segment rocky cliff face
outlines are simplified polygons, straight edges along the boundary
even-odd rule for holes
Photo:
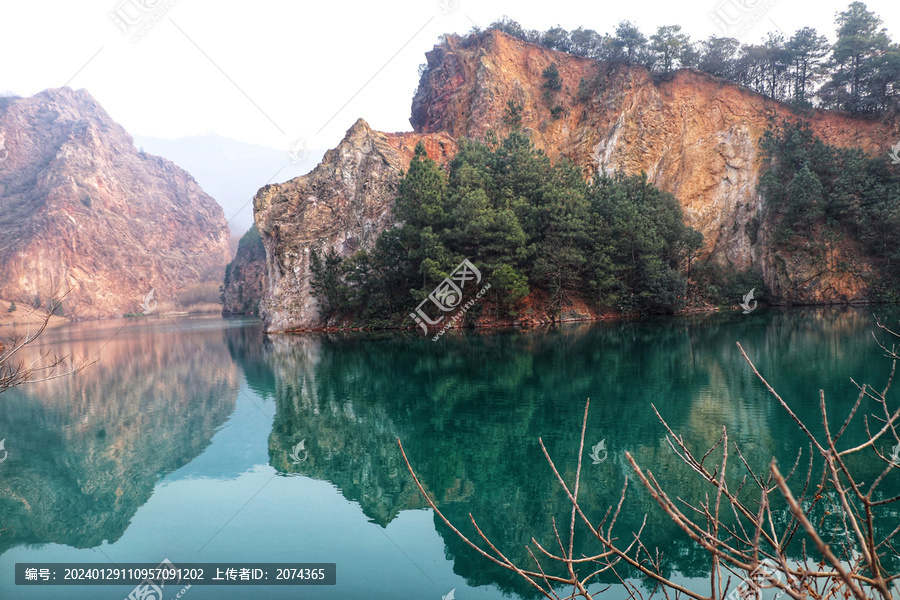
[[[240,240],[235,258],[226,268],[223,292],[223,316],[244,315],[259,315],[259,305],[265,295],[266,253],[255,224]]]
[[[428,65],[413,101],[411,123],[418,133],[445,131],[456,137],[482,138],[488,130],[506,131],[502,118],[509,98],[522,106],[522,124],[535,144],[553,157],[566,156],[590,173],[598,169],[638,175],[642,170],[656,186],[674,194],[683,205],[689,224],[704,233],[707,253],[720,262],[741,269],[753,265],[761,267],[765,281],[775,295],[789,302],[822,303],[864,300],[867,288],[864,276],[869,269],[850,240],[834,250],[842,257],[823,265],[801,251],[788,254],[772,250],[770,223],[759,228],[765,203],[756,189],[762,170],[758,142],[769,124],[785,118],[807,120],[818,137],[835,146],[855,146],[876,154],[886,151],[900,136],[900,123],[852,117],[824,110],[798,114],[785,105],[731,83],[687,69],[656,80],[643,67],[607,64],[554,51],[491,30],[473,43],[453,37],[427,54]],[[544,98],[542,70],[556,62],[563,84],[548,103]],[[849,262],[854,268],[837,271],[829,265]],[[578,93],[582,78],[591,94],[587,98]],[[563,109],[555,119],[550,110],[557,105]]]
[[[228,259],[228,231],[222,210],[188,173],[167,160],[137,151],[130,136],[85,90],[49,89],[27,99],[5,99],[0,105],[0,134],[4,145],[0,153],[0,299],[32,301],[36,298],[46,299],[70,290],[64,304],[65,316],[79,318],[109,317],[140,311],[144,296],[153,288],[156,301],[172,300],[178,292],[200,281],[219,279]]]
[[[774,296],[796,304],[864,301],[871,269],[851,239],[834,248],[834,258],[824,263],[802,252],[787,253],[773,249],[771,224],[764,217],[764,201],[757,189],[763,166],[757,142],[770,124],[786,118],[807,120],[816,134],[831,145],[860,147],[875,154],[885,151],[900,137],[899,123],[818,111],[795,113],[790,107],[728,82],[687,69],[656,79],[643,67],[603,63],[554,51],[490,30],[483,35],[465,40],[452,36],[427,54],[427,65],[412,104],[412,134],[377,134],[359,122],[313,174],[282,185],[265,187],[256,198],[257,221],[267,252],[267,293],[262,313],[271,331],[320,325],[316,306],[308,291],[308,249],[333,247],[345,254],[372,242],[379,231],[393,224],[389,208],[398,170],[410,159],[397,145],[413,148],[415,139],[442,140],[431,157],[439,159],[459,136],[482,139],[490,129],[504,134],[510,129],[503,121],[509,99],[522,106],[522,126],[535,144],[553,158],[567,157],[582,167],[587,177],[597,170],[647,175],[651,182],[679,198],[690,225],[705,234],[707,256],[734,268],[759,267]],[[563,87],[545,99],[543,70],[556,63]]]
[[[337,148],[328,151],[320,164],[309,174],[282,184],[268,185],[260,190],[254,200],[255,221],[266,249],[266,293],[259,309],[269,331],[282,331],[321,325],[317,303],[309,292],[310,251],[324,253],[333,249],[345,257],[362,248],[370,248],[380,233],[395,223],[391,209],[401,171],[407,168],[419,140],[424,143],[430,157],[443,163],[455,153],[456,142],[445,133],[423,134],[410,133],[388,134],[373,131],[361,118],[353,125]]]

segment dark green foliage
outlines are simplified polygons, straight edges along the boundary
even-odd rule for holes
[[[885,157],[870,158],[860,149],[836,148],[825,144],[815,136],[806,124],[784,122],[778,129],[770,128],[763,137],[760,145],[770,166],[761,180],[761,189],[765,195],[768,219],[773,219],[776,224],[776,242],[787,248],[802,247],[810,253],[817,254],[832,268],[842,268],[833,260],[833,245],[846,238],[855,241],[861,251],[880,271],[879,281],[873,286],[876,299],[893,301],[900,300],[900,254],[900,175]]]
[[[542,33],[541,36],[540,43],[546,47],[563,52],[569,52],[571,47],[569,36],[569,32],[559,26],[556,26]]]
[[[793,93],[792,99],[793,103],[799,106],[807,106],[811,105],[809,98],[812,85],[821,73],[822,62],[830,50],[830,46],[827,37],[818,35],[815,29],[808,27],[804,27],[796,32],[787,43],[786,48],[791,61],[791,82]]]
[[[450,257],[438,232],[449,226],[448,203],[445,174],[435,162],[427,157],[424,145],[420,142],[416,147],[414,157],[405,176],[400,184],[394,210],[396,217],[404,223],[398,230],[398,241],[413,268],[407,268],[403,276],[420,280],[419,290],[423,297],[440,281],[448,275],[442,268],[447,266]]]
[[[722,307],[732,307],[742,302],[743,297],[753,289],[755,299],[764,301],[768,295],[768,291],[762,279],[760,271],[754,267],[741,271],[735,271],[709,261],[703,261],[695,266],[692,273],[692,279],[698,289],[698,293],[704,296],[709,302]]]
[[[564,107],[560,105],[556,105],[550,109],[551,117],[557,119],[562,116],[565,111]]]
[[[242,273],[242,267],[255,263],[265,263],[265,248],[255,223],[240,239],[235,257],[226,267],[223,284],[220,289],[220,301],[224,303],[227,293],[230,302],[226,308],[226,314],[259,314],[258,308],[261,294],[261,286],[255,281],[246,279]]]
[[[92,199],[90,195],[86,194],[82,197],[82,204],[89,208],[91,207],[92,203]]]
[[[507,102],[507,106],[504,112],[503,120],[505,125],[506,125],[512,130],[520,129],[522,124],[522,112],[523,108],[522,105],[517,103],[510,98]]]
[[[258,229],[254,223],[242,237],[239,241],[235,259],[230,262],[226,267],[224,281],[224,287],[228,287],[232,279],[240,279],[240,271],[237,265],[240,257],[245,263],[255,260],[265,260],[265,250]]]
[[[662,26],[657,29],[657,33],[650,37],[650,50],[653,54],[653,66],[664,73],[671,71],[678,63],[686,49],[691,43],[688,35],[681,33],[681,27],[677,25]]]
[[[535,258],[530,276],[537,286],[549,292],[553,304],[558,307],[569,302],[574,294],[579,291],[581,279],[587,260],[587,250],[592,245],[587,233],[587,224],[589,212],[588,188],[582,180],[580,170],[567,161],[561,161],[556,166],[549,169],[545,176],[544,186],[535,204],[530,207],[531,217],[531,250]]]
[[[579,297],[602,309],[668,313],[683,306],[687,290],[683,272],[702,244],[702,235],[684,225],[681,209],[674,197],[651,186],[645,177],[600,177],[586,183],[579,168],[565,159],[553,164],[544,153],[535,149],[522,131],[514,131],[504,139],[487,144],[463,140],[447,174],[419,148],[399,187],[395,213],[404,223],[381,234],[373,249],[342,260],[335,255],[311,254],[312,290],[328,313],[352,314],[360,326],[412,325],[408,315],[464,259],[470,260],[482,274],[482,285],[491,283],[489,297],[466,313],[469,319],[483,309],[496,316],[516,316],[521,299],[538,289],[550,300],[551,311],[558,312]],[[465,288],[466,299],[474,296],[475,288]]]
[[[712,36],[699,44],[696,68],[709,74],[727,79],[738,80],[740,73],[737,62],[740,45],[739,41],[733,38],[721,38]]]
[[[548,90],[553,91],[559,91],[562,87],[562,81],[556,63],[551,63],[542,73],[544,80],[543,87]]]
[[[837,40],[832,49],[832,62],[833,72],[827,85],[823,87],[823,95],[828,105],[854,111],[869,111],[882,108],[885,85],[892,81],[896,84],[896,73],[890,73],[896,59],[897,47],[892,45],[885,29],[881,28],[881,19],[867,9],[863,2],[852,2],[846,11],[837,15]]]
[[[261,237],[255,222],[241,238],[238,244],[238,253],[248,250],[253,247],[263,249]]]
[[[347,294],[342,275],[342,259],[334,249],[329,249],[322,258],[314,249],[310,253],[310,288],[313,294],[322,304],[322,312],[326,314],[344,309],[347,305]]]
[[[612,52],[610,58],[612,60],[648,66],[652,61],[647,43],[647,39],[634,24],[629,21],[622,21],[617,25],[615,33],[609,43]]]
[[[515,316],[517,313],[514,306],[529,293],[529,289],[527,277],[516,271],[513,267],[508,264],[500,264],[493,272],[491,279],[492,287],[498,291],[500,300],[506,311],[509,316]]]
[[[8,310],[9,313],[15,312],[17,309],[15,302],[11,302],[9,307]]]
[[[812,225],[823,215],[824,202],[823,187],[816,174],[811,171],[808,164],[804,164],[802,168],[795,174],[787,188],[790,199],[786,216],[790,221],[789,225],[800,234],[808,236],[812,233]]]
[[[543,94],[544,100],[549,104],[555,93],[562,89],[562,80],[556,63],[551,63],[542,73],[544,80],[542,86],[544,90]]]
[[[591,58],[599,58],[603,53],[603,49],[605,41],[603,37],[593,30],[580,27],[570,32],[569,37],[569,48],[568,52],[574,54]]]
[[[645,175],[628,177],[596,177],[590,191],[592,234],[606,239],[604,243],[595,245],[590,257],[592,291],[605,299],[604,306],[629,311],[665,312],[682,308],[685,302],[687,280],[681,271],[702,243],[702,235],[684,224],[681,206],[673,196],[650,185]]]
[[[584,78],[580,78],[579,84],[576,98],[579,102],[586,103],[590,100],[593,94],[590,86]]]

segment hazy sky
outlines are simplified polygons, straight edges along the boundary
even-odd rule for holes
[[[303,137],[309,147],[333,147],[357,118],[364,117],[376,130],[409,131],[410,102],[418,81],[417,68],[442,32],[467,32],[474,23],[483,26],[506,14],[529,28],[545,29],[558,24],[570,30],[580,25],[602,32],[612,31],[619,20],[630,19],[649,35],[661,24],[680,24],[695,40],[723,32],[709,14],[748,17],[735,7],[748,7],[756,24],[740,38],[753,43],[770,30],[782,29],[789,34],[801,26],[812,26],[833,39],[835,13],[847,7],[848,0],[699,0],[691,4],[676,1],[632,0],[627,2],[450,0],[379,2],[256,0],[250,2],[199,0],[2,0],[0,7],[0,92],[29,95],[49,87],[86,88],[130,133],[172,138],[208,132],[257,144],[287,149]],[[866,4],[880,15],[895,39],[900,39],[900,4],[880,0]]]

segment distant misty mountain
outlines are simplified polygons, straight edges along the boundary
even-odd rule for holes
[[[239,235],[246,231],[253,224],[252,199],[258,189],[267,184],[284,182],[309,172],[321,161],[324,151],[316,149],[307,151],[305,159],[301,162],[294,162],[287,148],[281,149],[255,145],[212,134],[206,134],[175,139],[167,139],[137,135],[133,136],[135,145],[149,153],[167,158],[190,173],[205,191],[222,206],[232,232]]]

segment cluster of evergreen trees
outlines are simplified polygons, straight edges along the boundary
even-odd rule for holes
[[[785,248],[801,248],[815,255],[830,269],[851,270],[854,266],[835,262],[834,248],[846,238],[858,247],[878,271],[873,287],[875,300],[900,303],[900,173],[884,156],[873,158],[858,148],[839,148],[824,144],[804,122],[785,123],[777,128],[770,128],[765,134],[760,145],[770,165],[759,183],[765,196],[767,213],[765,217],[775,223],[775,242]]]
[[[810,27],[801,28],[788,38],[780,34],[771,34],[759,44],[742,44],[735,38],[713,36],[703,41],[693,41],[677,25],[661,26],[649,38],[629,21],[620,22],[613,34],[602,34],[580,27],[570,32],[558,26],[545,31],[525,30],[517,22],[507,18],[492,23],[490,27],[522,39],[554,49],[598,60],[639,64],[655,72],[666,73],[678,68],[692,68],[745,85],[762,94],[800,106],[819,106],[858,112],[871,112],[891,108],[900,94],[900,45],[892,42],[879,17],[860,2],[854,2],[836,17],[836,40],[834,44]],[[481,33],[476,29],[472,35]]]
[[[535,149],[525,134],[517,130],[501,141],[490,134],[486,143],[464,140],[447,173],[427,156],[421,143],[400,185],[394,211],[402,225],[381,233],[373,248],[343,259],[335,253],[311,253],[311,288],[326,314],[354,314],[359,325],[398,325],[466,257],[491,285],[491,300],[475,306],[472,315],[486,308],[499,316],[516,316],[523,298],[536,289],[557,312],[574,298],[583,298],[596,307],[625,311],[668,312],[683,307],[687,293],[687,272],[703,241],[702,235],[684,224],[681,206],[673,196],[650,185],[644,176],[597,177],[586,183],[579,168],[565,159],[552,163],[544,153]]]

